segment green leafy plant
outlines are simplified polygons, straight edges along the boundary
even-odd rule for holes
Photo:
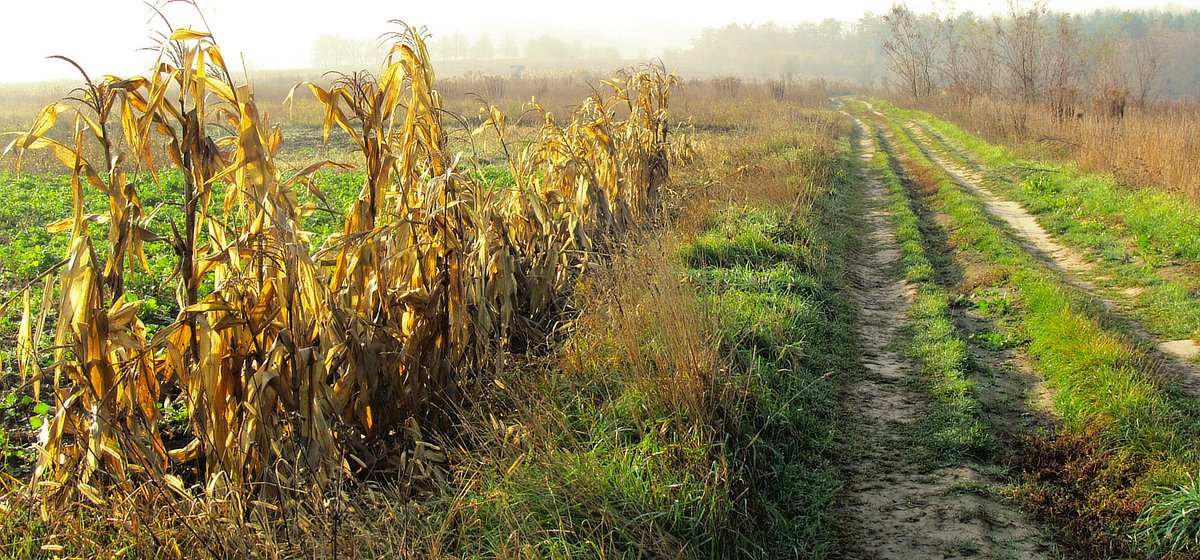
[[[978,333],[972,336],[983,348],[995,351],[1010,349],[1020,345],[1021,341],[1019,338],[1011,334],[994,332]]]
[[[983,297],[977,300],[975,304],[977,310],[986,316],[995,317],[1006,315],[1012,310],[1012,302],[1007,296],[1000,295],[989,297]]]
[[[33,414],[28,419],[29,425],[34,429],[40,429],[45,420],[45,416],[50,410],[50,406],[43,402],[38,402],[33,408]]]

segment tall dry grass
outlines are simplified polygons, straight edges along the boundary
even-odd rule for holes
[[[1023,153],[1033,156],[1047,156],[1075,161],[1083,170],[1111,174],[1134,187],[1152,187],[1200,201],[1200,102],[1188,101],[1150,103],[1145,107],[1126,107],[1123,116],[1114,116],[1108,107],[1101,104],[1082,103],[1072,109],[1065,118],[1047,105],[992,98],[977,99],[968,106],[943,100],[932,103],[927,108],[992,141],[1015,144]]]

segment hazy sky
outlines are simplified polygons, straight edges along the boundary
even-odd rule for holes
[[[205,15],[228,60],[233,63],[241,53],[251,67],[295,67],[308,65],[313,39],[326,32],[368,38],[389,30],[386,20],[398,18],[428,28],[434,35],[448,35],[460,31],[474,36],[488,30],[495,40],[524,29],[537,34],[558,29],[567,37],[582,34],[631,38],[623,40],[629,54],[643,47],[652,53],[666,46],[685,46],[688,35],[705,26],[732,23],[793,23],[830,18],[853,21],[866,12],[883,13],[893,0],[790,1],[785,0],[687,1],[606,0],[603,10],[571,8],[575,3],[555,0],[421,2],[400,0],[337,0],[317,3],[304,0],[201,0]],[[77,60],[91,73],[131,74],[144,69],[148,55],[136,51],[151,44],[150,31],[163,29],[142,0],[0,0],[0,54],[0,82],[16,82],[73,77],[73,70],[60,61],[44,60],[47,55],[62,54]],[[1049,0],[1053,10],[1084,11],[1106,7],[1135,8],[1175,7],[1200,9],[1200,0]],[[959,0],[953,3],[956,11],[994,12],[1004,9],[1005,0]],[[175,3],[166,10],[176,26],[197,21],[190,8]],[[910,0],[908,5],[919,12],[949,5],[945,0]]]

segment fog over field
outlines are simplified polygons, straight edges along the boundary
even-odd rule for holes
[[[669,66],[708,28],[773,23],[783,27],[833,20],[847,24],[860,22],[865,14],[885,14],[893,2],[886,0],[781,3],[765,0],[724,3],[641,2],[617,0],[598,10],[541,0],[496,4],[473,0],[455,3],[452,8],[429,3],[401,3],[378,0],[344,0],[332,8],[325,5],[309,7],[279,0],[209,0],[200,2],[205,19],[231,59],[241,57],[250,69],[302,69],[324,61],[314,47],[322,36],[373,44],[380,34],[392,29],[386,21],[397,18],[429,30],[434,59],[473,59],[642,60],[662,57]],[[142,0],[58,0],[50,3],[6,2],[0,45],[6,55],[0,62],[0,84],[75,78],[75,72],[66,63],[44,59],[51,55],[66,55],[94,73],[134,73],[144,69],[155,53],[143,50],[156,44],[152,33],[165,27]],[[1200,8],[1200,1],[1122,0],[1055,0],[1048,3],[1050,10],[1081,13],[1104,8],[1186,10]],[[907,4],[915,12],[937,11],[988,15],[1008,11],[1007,3],[999,0],[943,1],[911,1]],[[173,1],[163,9],[174,25],[201,25],[192,8]],[[352,55],[345,64],[357,62]]]

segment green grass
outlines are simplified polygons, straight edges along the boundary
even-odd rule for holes
[[[0,533],[8,535],[21,534],[20,538],[0,542],[0,555],[9,558],[47,558],[51,556],[39,548],[48,541],[44,526],[40,521],[35,513],[24,507],[8,512],[0,517]]]
[[[793,243],[786,209],[733,208],[723,214],[719,224],[680,254],[721,326],[721,336],[742,372],[738,381],[750,390],[744,408],[737,416],[739,438],[732,442],[746,465],[743,481],[751,491],[747,538],[738,548],[756,557],[826,558],[836,550],[832,506],[841,484],[832,458],[835,399],[832,382],[824,376],[846,370],[852,361],[852,305],[837,288],[840,280],[835,269],[827,268],[816,274],[814,263]],[[732,225],[740,234],[725,235]]]
[[[664,434],[654,428],[668,417],[655,415],[662,410],[642,409],[634,416],[627,410],[647,403],[633,391],[615,388],[612,404],[582,411],[573,421],[575,441],[530,451],[513,471],[496,470],[491,476],[474,481],[479,490],[460,500],[451,494],[426,503],[444,521],[449,511],[468,521],[457,528],[461,548],[483,557],[501,556],[505,550],[521,550],[536,557],[591,557],[636,558],[645,550],[700,558],[711,556],[727,544],[730,503],[724,497],[728,489],[712,482],[722,478],[722,472],[696,472],[690,467],[705,464],[711,450],[694,438]],[[711,468],[720,471],[720,463],[713,463]]]
[[[70,216],[72,211],[69,177],[64,175],[16,176],[0,173],[0,198],[6,201],[0,208],[0,289],[5,297],[13,290],[24,285],[62,259],[67,252],[66,235],[48,233],[45,226]],[[152,271],[132,273],[128,286],[132,296],[154,298],[161,306],[164,320],[173,319],[175,311],[173,293],[159,284],[169,276],[175,259],[174,252],[166,242],[146,243],[147,258]],[[147,213],[158,210],[148,227],[156,234],[166,237],[171,235],[170,222],[180,223],[182,180],[179,173],[166,173],[159,184],[145,178],[137,182],[140,202]],[[358,194],[363,182],[363,174],[354,172],[319,173],[316,183],[333,208],[346,208]],[[316,210],[305,222],[305,229],[312,233],[314,246],[342,228],[344,215]],[[85,213],[102,213],[108,210],[103,193],[86,186]],[[297,194],[301,204],[317,202],[316,198],[303,188]],[[107,225],[91,224],[91,233],[99,238],[107,235]],[[0,339],[10,338],[15,332],[9,332],[5,327],[15,328],[15,324],[0,326]],[[223,192],[219,184],[213,192],[218,203]]]
[[[826,558],[838,553],[833,504],[842,485],[833,459],[836,407],[835,385],[842,372],[854,371],[857,361],[853,340],[854,305],[847,296],[847,255],[854,249],[853,220],[861,205],[848,143],[840,142],[836,152],[818,151],[809,144],[792,141],[771,145],[767,157],[796,162],[821,174],[805,188],[815,189],[788,206],[731,207],[715,218],[708,231],[680,252],[680,259],[719,323],[723,344],[739,369],[738,384],[748,390],[743,408],[735,414],[736,436],[729,441],[742,467],[739,478],[748,492],[745,508],[738,510],[743,520],[742,542],[726,554],[755,557]]]
[[[1173,550],[1188,553],[1200,552],[1200,542],[1195,537],[1200,531],[1200,516],[1195,515],[1200,509],[1200,477],[1189,475],[1188,480],[1174,488],[1162,488],[1151,506],[1145,512],[1142,524],[1147,528],[1137,537],[1142,541],[1153,543],[1153,552],[1159,554],[1168,553]]]
[[[1075,479],[1076,486],[1058,481],[1038,480],[1030,490],[1034,511],[1063,513],[1076,519],[1070,529],[1133,553],[1148,543],[1132,539],[1135,534],[1155,534],[1163,515],[1130,516],[1128,510],[1147,503],[1151,512],[1164,503],[1157,487],[1182,485],[1186,473],[1200,469],[1200,454],[1196,449],[1198,420],[1195,403],[1178,397],[1148,367],[1149,362],[1127,338],[1106,328],[1104,313],[1085,296],[1033,261],[1006,232],[988,218],[980,202],[964,193],[953,181],[928,161],[902,129],[891,120],[886,124],[911,166],[932,178],[937,188],[931,203],[951,220],[951,239],[960,253],[990,264],[998,285],[1010,286],[1014,295],[1011,305],[1016,325],[1029,343],[1027,350],[1035,367],[1054,391],[1054,407],[1067,433],[1084,438],[1089,449],[1081,458],[1098,465]],[[1078,473],[1082,466],[1068,463],[1063,469]],[[1083,519],[1100,521],[1092,526],[1080,526]]]
[[[472,181],[477,184],[492,189],[504,189],[516,187],[516,183],[508,167],[489,164],[478,168],[469,174]]]
[[[722,224],[749,225],[743,231],[757,231],[768,239],[753,246],[783,246],[791,249],[759,251],[754,258],[732,264],[726,258],[698,269],[696,278],[709,289],[708,301],[721,321],[723,337],[746,369],[745,383],[751,387],[752,399],[743,416],[741,432],[752,437],[742,444],[753,449],[755,466],[766,470],[747,481],[756,492],[755,500],[762,527],[752,533],[756,556],[823,558],[834,552],[832,505],[840,486],[832,460],[834,399],[831,381],[821,379],[825,374],[845,370],[850,359],[852,304],[829,285],[836,281],[831,275],[821,279],[803,270],[814,270],[813,262],[796,256],[804,252],[788,242],[787,219],[781,212],[734,210],[728,214]],[[734,252],[743,246],[736,235],[729,244]]]
[[[769,224],[758,214],[747,212],[727,215],[710,229],[682,250],[681,257],[686,265],[695,269],[708,267],[721,268],[744,268],[757,269],[774,267],[780,264],[787,264],[793,267],[804,266],[811,261],[811,255],[802,247],[779,238],[776,233],[767,229],[780,227],[772,220]]]

